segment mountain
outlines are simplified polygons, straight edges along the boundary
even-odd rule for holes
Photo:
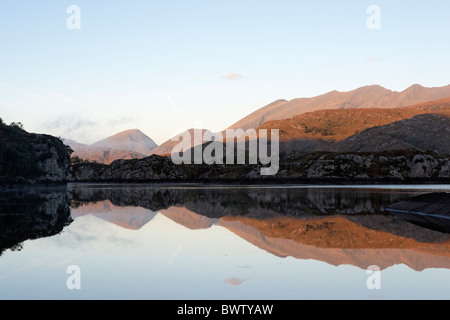
[[[139,130],[137,129],[132,129],[125,131],[121,132],[97,142],[91,145],[94,146],[112,149],[125,150],[142,154],[146,155],[151,151],[157,147],[157,144],[150,138]]]
[[[448,119],[450,119],[450,97],[407,107],[377,109],[373,108],[321,110],[297,115],[288,119],[268,121],[256,129],[278,129],[280,133],[281,150],[294,150],[308,152],[320,150],[324,151],[345,152],[362,151],[371,152],[398,149],[413,148],[424,150],[432,149],[439,153],[449,154],[450,145],[448,141]],[[428,145],[433,148],[424,148]]]
[[[284,100],[278,100],[268,105],[257,110],[229,127],[231,129],[242,129],[257,128],[265,122],[271,120],[277,120],[290,118],[303,113],[326,109],[378,108],[394,108],[417,104],[429,101],[450,97],[450,86],[428,88],[415,84],[401,92],[392,91],[377,85],[370,86],[366,86],[347,92],[332,91],[322,95],[310,98],[299,98],[288,101]]]
[[[82,160],[101,163],[105,164],[109,164],[115,160],[122,159],[140,159],[146,157],[150,151],[157,147],[156,143],[150,138],[139,130],[137,129],[134,129],[121,132],[90,145],[82,144],[72,140],[66,139],[63,141],[75,151],[72,155],[73,158],[77,157]]]
[[[98,147],[90,145],[82,144],[72,140],[64,139],[64,143],[73,149],[74,151],[71,158],[78,158],[85,161],[101,163],[105,164],[109,164],[115,160],[120,159],[138,159],[142,158],[146,156],[145,154],[138,153],[126,150],[111,149],[104,147]]]
[[[190,146],[193,147],[204,143],[203,135],[207,129],[193,129],[193,128],[176,135],[170,139],[166,141],[156,148],[150,151],[147,155],[171,155],[173,148],[182,142],[182,137],[185,135],[189,135],[191,138],[191,142]],[[202,137],[195,136],[201,132]]]
[[[264,122],[271,119],[282,119],[280,118],[273,118],[269,115],[276,113],[278,109],[285,105],[289,101],[282,99],[273,102],[260,109],[259,109],[247,116],[237,122],[228,128],[233,129],[238,129],[240,128],[246,130],[251,128],[255,128],[260,125]]]

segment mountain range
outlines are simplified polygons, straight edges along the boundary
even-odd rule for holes
[[[242,128],[242,129],[257,128],[265,122],[271,120],[279,120],[293,117],[299,114],[326,109],[342,109],[365,108],[394,108],[418,104],[424,102],[450,97],[450,86],[428,88],[415,84],[401,92],[392,91],[378,85],[366,86],[347,92],[332,91],[316,97],[308,98],[299,98],[288,101],[286,100],[278,100],[264,107],[259,109],[230,126],[231,129]]]
[[[320,151],[345,152],[375,152],[393,150],[415,149],[424,151],[429,150],[442,154],[450,154],[450,144],[448,140],[450,127],[450,97],[407,107],[377,109],[373,108],[335,109],[323,110],[301,114],[288,119],[268,121],[257,129],[280,129],[280,150],[285,151],[301,151],[305,152]]]
[[[438,153],[450,154],[450,145],[448,141],[450,122],[450,86],[428,88],[416,84],[399,93],[376,85],[363,87],[347,92],[332,91],[316,97],[294,99],[289,101],[281,99],[259,109],[233,124],[228,129],[278,129],[280,133],[281,151],[291,150],[308,152],[319,151],[347,152],[352,151],[380,151],[402,149],[432,150]],[[152,139],[136,128],[119,133],[90,145],[85,145],[69,140],[64,140],[74,151],[73,156],[85,160],[107,164],[117,159],[137,159],[156,154],[165,156],[169,155],[179,139],[172,138],[158,146]],[[205,141],[192,141],[192,147]],[[193,129],[187,130],[193,137]]]

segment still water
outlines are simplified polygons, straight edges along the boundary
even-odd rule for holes
[[[64,188],[31,190],[0,195],[0,299],[167,299],[184,300],[207,299],[290,299],[450,299],[450,235],[415,225],[383,211],[385,206],[412,196],[437,191],[450,192],[450,186],[210,186],[186,185],[182,186],[71,184]]]

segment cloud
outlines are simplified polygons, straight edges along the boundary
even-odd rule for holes
[[[81,115],[73,113],[67,113],[69,114],[64,114],[44,117],[41,122],[41,129],[38,130],[44,130],[44,132],[66,139],[71,139],[80,142],[90,138],[93,133],[94,135],[99,128],[99,123],[91,120]]]
[[[242,279],[231,277],[223,281],[226,282],[228,284],[235,286],[242,284],[243,282],[247,280],[248,279]]]
[[[87,127],[96,126],[95,122],[89,120],[82,117],[78,115],[71,114],[67,115],[58,116],[49,120],[45,125],[49,129],[62,129],[67,132],[76,131],[80,129],[84,129]]]
[[[223,79],[230,81],[233,81],[245,79],[245,77],[237,73],[233,73],[226,75],[222,76],[222,80]]]
[[[376,62],[381,60],[380,58],[371,56],[366,58],[366,62]]]
[[[135,118],[127,115],[122,115],[124,116],[113,116],[109,119],[105,121],[107,126],[111,126],[113,127],[118,125],[122,125],[126,123],[133,123],[135,120]]]

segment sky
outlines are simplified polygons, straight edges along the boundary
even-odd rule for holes
[[[333,90],[348,91],[362,86],[376,84],[399,92],[416,83],[429,87],[450,85],[450,0],[411,1],[351,0],[347,1],[253,0],[59,0],[0,0],[0,117],[6,122],[21,122],[27,131],[50,134],[89,144],[124,130],[138,128],[159,144],[185,129],[202,127],[215,131],[223,130],[252,112],[275,100],[317,96]]]

